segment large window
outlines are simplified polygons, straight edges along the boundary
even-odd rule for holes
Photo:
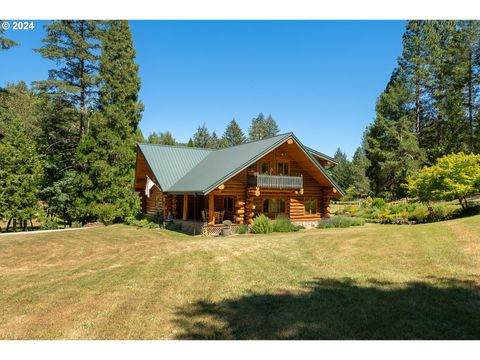
[[[224,198],[224,210],[229,211],[233,211],[234,209],[233,203],[234,204],[233,198]]]
[[[260,166],[259,170],[260,174],[270,174],[270,162],[266,161],[262,161],[260,164]]]
[[[315,199],[309,198],[305,198],[304,201],[305,213],[306,215],[315,214],[317,213],[317,200]]]
[[[278,161],[277,166],[277,175],[282,175],[286,176],[289,175],[289,163],[286,161]]]
[[[285,213],[286,209],[286,203],[285,199],[277,199],[273,198],[275,199],[265,199],[263,203],[263,212],[266,213]]]

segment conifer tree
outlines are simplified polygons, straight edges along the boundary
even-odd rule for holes
[[[372,189],[375,194],[391,199],[399,198],[405,196],[405,191],[401,184],[419,168],[423,160],[423,153],[419,147],[417,135],[415,131],[415,116],[410,105],[413,94],[407,87],[397,71],[395,71],[386,89],[379,98],[376,105],[376,118],[373,124],[368,127],[365,136],[365,147],[366,155],[370,163],[366,173],[371,181]]]
[[[8,220],[7,231],[12,219],[20,221],[20,226],[26,229],[28,220],[31,220],[38,210],[37,204],[38,200],[39,185],[42,173],[42,168],[40,159],[34,144],[28,134],[23,122],[17,115],[7,111],[0,111],[0,118],[0,219],[5,218]]]
[[[364,198],[370,195],[371,192],[370,187],[370,181],[366,174],[367,169],[369,165],[369,161],[365,153],[364,147],[360,145],[355,152],[350,166],[352,179],[350,187],[346,189],[348,194],[354,198]]]
[[[341,188],[346,189],[352,184],[352,180],[351,164],[346,155],[339,147],[334,154],[334,160],[338,163],[330,170],[333,178],[338,184]]]
[[[194,147],[207,148],[211,147],[211,136],[204,122],[203,126],[198,126],[197,130],[193,137],[193,143]]]
[[[225,141],[227,146],[229,147],[239,145],[245,142],[246,140],[244,133],[235,119],[232,119],[226,129],[222,137]]]
[[[2,36],[5,32],[5,30],[0,26],[0,50],[6,50],[11,49],[9,48],[19,45],[16,42],[3,36]],[[2,20],[0,20],[0,24],[2,23]]]
[[[84,137],[88,131],[89,125],[89,119],[97,92],[98,54],[99,55],[98,22],[82,20],[63,20],[53,22],[45,26],[47,36],[43,40],[44,46],[35,50],[45,58],[55,61],[58,67],[49,71],[49,79],[35,83],[39,90],[47,93],[52,97],[56,97],[71,103],[73,108],[78,110],[78,131],[80,139]]]
[[[115,208],[116,216],[124,218],[133,215],[139,210],[138,197],[133,194],[133,187],[137,130],[141,117],[143,106],[138,98],[140,87],[140,79],[138,73],[138,66],[135,62],[136,55],[128,21],[107,21],[106,29],[102,35],[102,52],[100,66],[100,80],[99,105],[92,118],[91,132],[80,142],[77,152],[81,169],[78,179],[85,203],[79,205],[85,211],[83,218],[96,215],[95,210],[99,204],[111,204]]]
[[[161,133],[152,132],[148,137],[147,142],[151,144],[173,145],[176,145],[177,142],[170,131],[165,131],[167,132],[159,132]]]

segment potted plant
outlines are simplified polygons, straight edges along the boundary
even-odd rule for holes
[[[232,234],[231,229],[232,222],[229,220],[225,220],[221,223],[226,227],[223,227],[221,230],[221,236],[228,236]]]

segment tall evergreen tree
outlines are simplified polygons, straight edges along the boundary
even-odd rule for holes
[[[330,170],[332,175],[334,179],[338,184],[341,188],[346,189],[352,184],[352,180],[351,164],[346,155],[339,147],[334,154],[334,159],[338,164]]]
[[[2,36],[5,32],[5,31],[0,25],[0,50],[6,50],[11,49],[9,48],[19,45],[16,42],[3,36]],[[0,20],[0,24],[4,21]]]
[[[7,230],[11,220],[19,220],[21,227],[26,228],[27,224],[27,220],[31,220],[38,210],[37,204],[38,200],[39,185],[42,173],[42,168],[40,159],[35,144],[30,137],[24,123],[19,115],[9,109],[1,109],[0,114],[0,218],[6,218],[8,221]]]
[[[405,85],[397,71],[395,71],[386,89],[378,99],[376,107],[376,117],[374,123],[368,127],[365,136],[365,151],[370,164],[367,170],[367,175],[371,181],[372,189],[375,194],[391,199],[395,199],[405,196],[405,191],[401,185],[407,177],[419,168],[423,160],[423,153],[419,147],[417,135],[415,131],[415,115],[410,105],[413,94]]]
[[[348,194],[354,198],[364,198],[370,195],[371,192],[370,187],[370,181],[367,176],[366,173],[369,166],[369,161],[366,156],[364,147],[360,146],[356,150],[352,161],[350,165],[352,181],[350,187],[346,189]]]
[[[36,86],[42,91],[47,93],[53,97],[58,97],[72,104],[74,109],[78,109],[78,126],[79,138],[83,138],[88,131],[89,125],[89,119],[97,92],[98,57],[99,53],[98,22],[82,20],[64,20],[53,22],[45,26],[47,36],[43,40],[44,46],[35,50],[45,58],[55,61],[58,67],[49,71],[49,79],[44,81],[36,82]]]
[[[135,159],[135,149],[137,134],[137,128],[140,121],[143,107],[138,98],[140,87],[140,79],[138,73],[138,66],[135,62],[136,54],[128,21],[116,21],[107,21],[105,30],[102,36],[102,50],[100,68],[100,77],[99,106],[92,119],[91,131],[80,143],[77,152],[81,169],[78,180],[85,200],[84,207],[87,216],[93,215],[96,204],[111,204],[115,206],[117,216],[122,217],[131,216],[139,210],[138,198],[133,193],[133,186]]]
[[[249,128],[249,140],[252,141],[260,140],[274,136],[278,134],[279,130],[278,126],[276,122],[270,114],[266,120],[262,112],[257,117],[252,119],[251,124]]]
[[[193,137],[193,143],[194,147],[207,148],[211,147],[211,136],[204,122],[203,126],[198,126],[197,130]]]
[[[268,137],[272,137],[278,134],[280,130],[279,129],[278,125],[274,119],[271,114],[269,114],[265,121],[265,125],[267,130],[267,133]]]
[[[151,144],[173,145],[176,145],[177,142],[170,131],[165,131],[167,132],[158,132],[160,133],[152,132],[148,137],[147,142]]]
[[[226,129],[222,137],[226,141],[226,145],[230,147],[233,146],[239,145],[245,142],[246,140],[244,133],[235,119],[232,119]]]
[[[414,94],[415,108],[415,129],[420,139],[423,125],[426,97],[426,88],[428,80],[428,71],[425,26],[425,21],[418,20],[408,21],[403,38],[403,51],[402,56],[399,60],[399,65],[407,84],[405,85],[411,88]]]

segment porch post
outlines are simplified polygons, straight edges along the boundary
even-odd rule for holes
[[[183,209],[183,216],[182,218],[183,220],[187,220],[188,210],[188,194],[184,194]]]
[[[211,191],[209,194],[209,224],[214,224],[215,219],[214,218],[214,195]]]

